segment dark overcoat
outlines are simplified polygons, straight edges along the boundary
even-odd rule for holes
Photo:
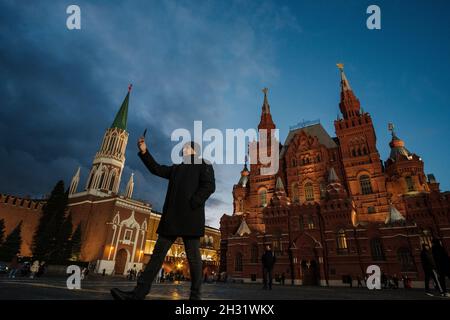
[[[158,164],[147,150],[143,155],[140,151],[138,154],[141,159],[150,172],[158,176],[169,180],[168,187],[163,208],[160,222],[157,231],[159,235],[167,236],[192,237],[199,237],[204,236],[205,218],[205,202],[215,190],[215,181],[213,167],[202,159],[200,163],[192,161],[185,163],[169,165],[162,165]]]

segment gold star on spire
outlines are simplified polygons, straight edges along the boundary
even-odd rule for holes
[[[337,63],[336,65],[340,71],[343,71],[344,68],[344,64],[342,63]]]

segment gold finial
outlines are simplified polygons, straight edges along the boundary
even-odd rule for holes
[[[337,63],[336,65],[341,72],[342,72],[344,68],[344,64],[342,63]]]
[[[263,95],[267,95],[268,89],[267,87],[266,87],[262,89],[262,92],[265,94]]]

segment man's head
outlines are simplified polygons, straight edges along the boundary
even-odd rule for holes
[[[183,157],[194,155],[199,156],[201,152],[199,144],[193,141],[192,141],[185,143],[183,146],[182,153]]]
[[[271,246],[270,245],[266,245],[266,250],[269,251],[271,250]]]

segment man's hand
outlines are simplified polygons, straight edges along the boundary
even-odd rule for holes
[[[138,140],[137,145],[141,153],[144,154],[146,153],[147,149],[144,137],[142,135]]]

